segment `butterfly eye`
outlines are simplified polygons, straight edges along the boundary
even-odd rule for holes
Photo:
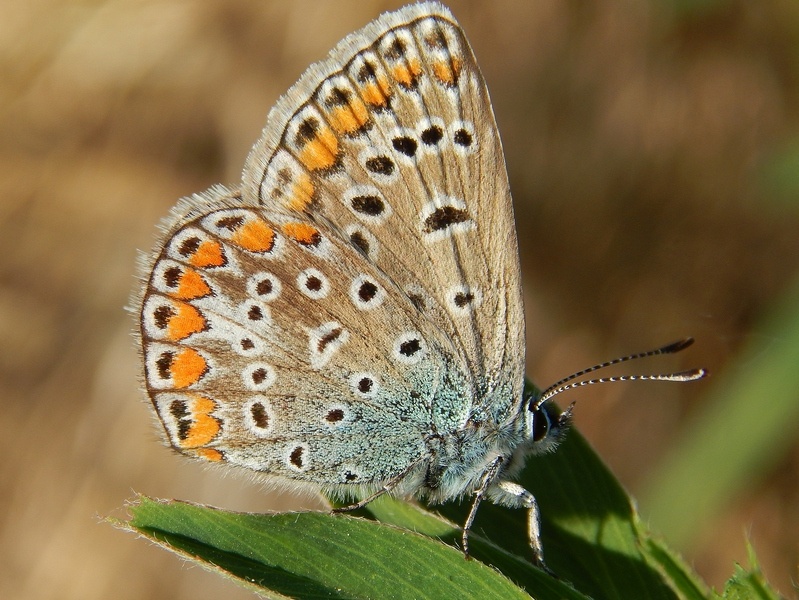
[[[531,404],[530,409],[532,413],[532,425],[531,429],[532,433],[532,438],[534,442],[539,442],[547,437],[551,428],[551,422],[549,416],[545,410],[539,407],[535,408]]]

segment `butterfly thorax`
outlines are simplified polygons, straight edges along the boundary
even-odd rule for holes
[[[499,457],[501,465],[495,475],[510,476],[521,466],[523,455],[527,453],[531,441],[525,434],[525,412],[523,406],[517,403],[518,408],[512,418],[501,421],[469,419],[462,427],[446,434],[432,433],[424,438],[428,454],[424,482],[418,493],[435,502],[442,502],[470,494],[480,487],[486,471]]]

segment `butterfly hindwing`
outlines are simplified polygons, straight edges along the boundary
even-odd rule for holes
[[[277,221],[265,209],[243,205],[237,193],[218,188],[197,200],[204,210],[178,222],[156,261],[142,303],[142,336],[148,392],[174,446],[182,452],[292,479],[326,485],[381,482],[399,474],[425,451],[419,431],[428,426],[433,411],[431,391],[440,377],[448,340],[416,319],[415,308],[358,249],[308,221]],[[382,432],[389,449],[372,443],[375,432]],[[375,334],[385,328],[399,333],[393,337]]]

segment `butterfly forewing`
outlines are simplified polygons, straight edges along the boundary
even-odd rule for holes
[[[253,150],[245,168],[243,194],[268,207],[298,213],[311,220],[325,223],[377,265],[419,311],[419,319],[432,323],[452,341],[455,362],[470,375],[473,384],[462,390],[465,401],[474,403],[477,420],[509,414],[510,406],[520,398],[524,363],[524,326],[513,214],[501,146],[486,87],[465,36],[444,7],[435,4],[426,4],[389,14],[343,41],[325,61],[311,68],[273,110],[262,137]],[[492,414],[482,410],[490,402]]]

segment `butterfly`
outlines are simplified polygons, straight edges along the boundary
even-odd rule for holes
[[[326,59],[310,67],[270,111],[264,131],[246,160],[241,184],[233,188],[218,186],[180,201],[161,226],[162,234],[155,250],[142,260],[143,286],[136,299],[145,388],[170,444],[184,455],[262,473],[277,484],[320,489],[346,497],[366,498],[348,508],[362,506],[385,491],[440,502],[466,497],[474,498],[461,541],[468,557],[468,532],[481,500],[529,509],[528,532],[534,562],[544,565],[535,497],[512,480],[529,455],[554,449],[568,427],[571,411],[560,413],[534,393],[524,394],[525,328],[514,214],[502,148],[487,88],[467,39],[450,12],[438,2],[423,2],[386,14],[339,42]]]

